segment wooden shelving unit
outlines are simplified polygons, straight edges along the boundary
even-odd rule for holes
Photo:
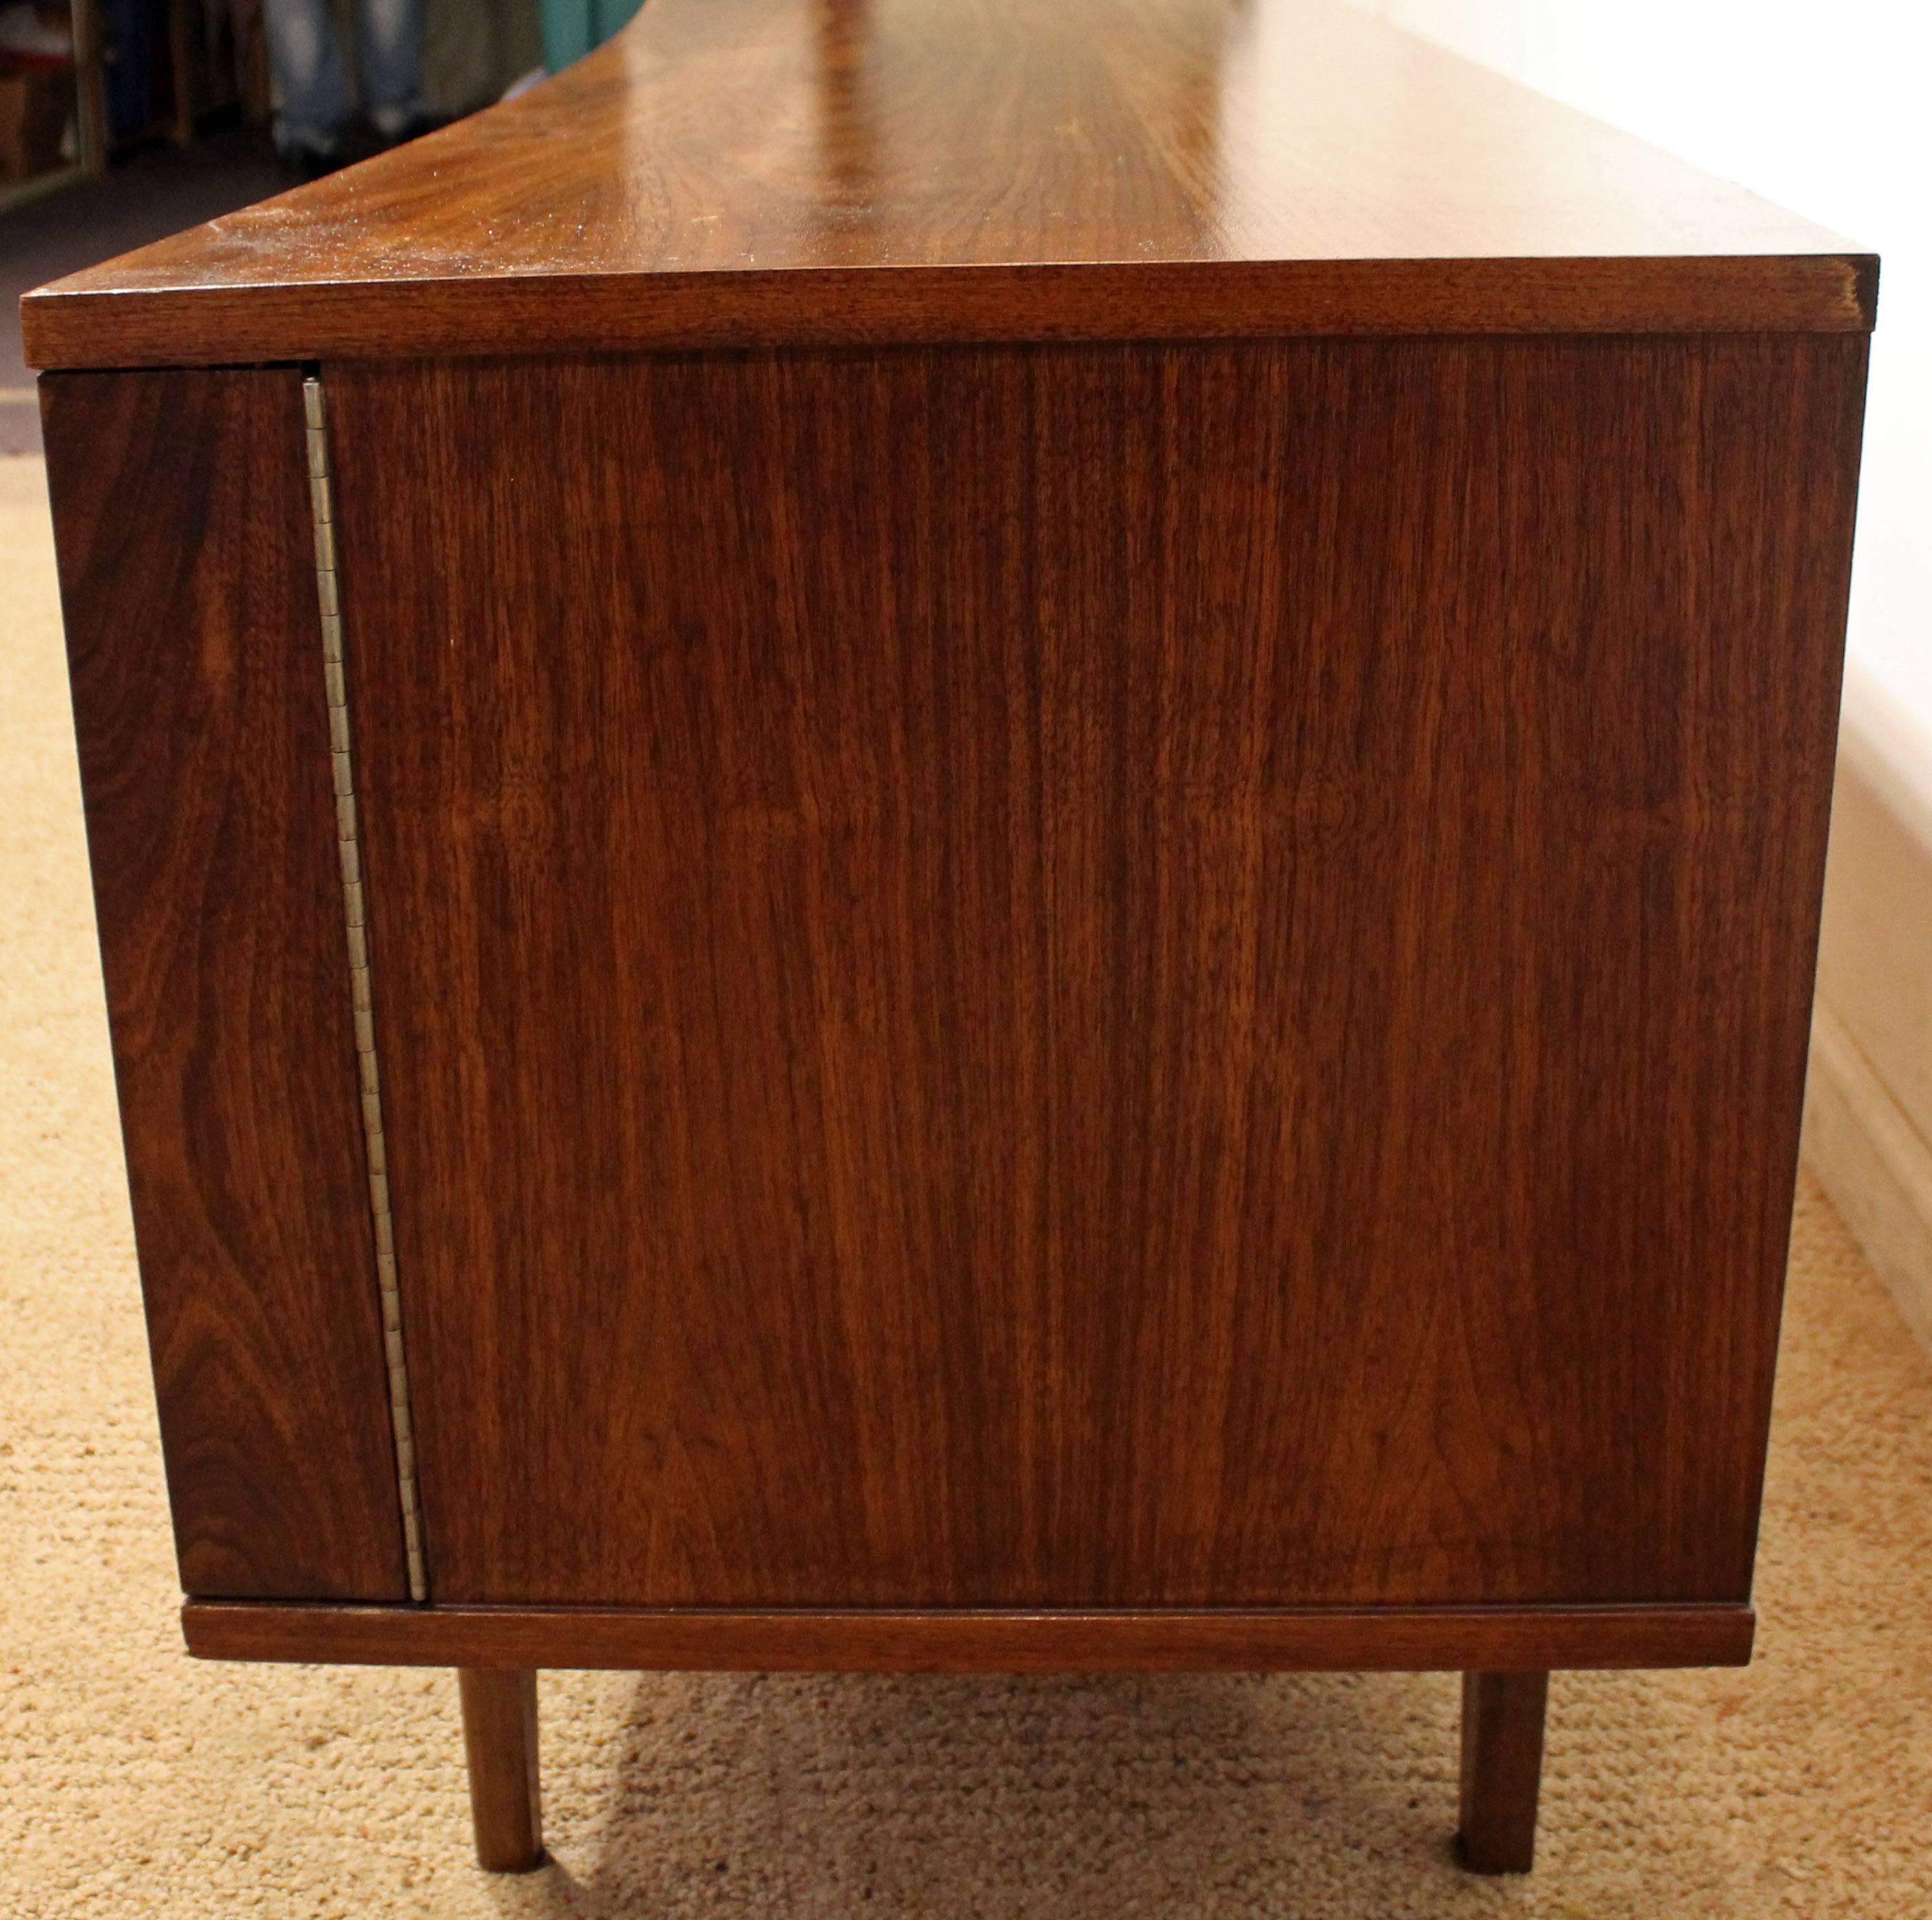
[[[0,212],[80,180],[104,177],[116,148],[164,134],[183,147],[194,142],[200,119],[212,111],[239,104],[250,119],[266,119],[269,109],[269,90],[260,0],[227,14],[230,34],[225,74],[197,48],[198,29],[206,45],[207,0],[167,0],[165,40],[158,35],[152,44],[166,66],[169,79],[164,102],[146,124],[116,136],[109,106],[109,70],[115,56],[98,0],[70,0],[74,54],[72,74],[73,158],[41,172],[0,183]],[[0,59],[0,77],[16,70]]]

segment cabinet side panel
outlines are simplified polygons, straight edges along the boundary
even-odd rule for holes
[[[1226,1606],[1743,1600],[1748,1591],[1790,1202],[1834,732],[1864,352],[1858,339],[1331,341],[699,356],[331,370],[391,1152],[428,1522],[442,1600],[770,1606]]]
[[[134,1213],[182,1581],[190,1595],[398,1599],[406,1593],[356,1077],[298,374],[287,370],[51,375],[41,389],[92,868]]]

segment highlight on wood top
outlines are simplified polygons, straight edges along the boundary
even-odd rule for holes
[[[533,92],[356,167],[52,284],[22,302],[27,358],[46,368],[615,348],[1413,332],[1864,331],[1874,321],[1876,261],[1747,193],[1333,0],[652,0],[622,34]]]

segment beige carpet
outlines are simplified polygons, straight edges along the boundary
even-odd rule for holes
[[[452,1680],[440,1672],[224,1667],[189,1662],[177,1642],[175,1585],[112,1106],[38,465],[0,460],[0,1916],[1172,1916],[1856,1915],[1915,1920],[1932,1906],[1932,1371],[1814,1187],[1802,1197],[1760,1567],[1760,1655],[1750,1670],[1672,1676],[1560,1675],[1553,1683],[1540,1867],[1528,1882],[1469,1881],[1448,1859],[1454,1814],[1455,1683],[1446,1676],[1047,1681],[550,1676],[544,1684],[545,1781],[555,1865],[527,1880],[492,1882],[470,1867]]]

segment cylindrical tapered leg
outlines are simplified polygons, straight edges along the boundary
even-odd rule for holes
[[[531,1670],[466,1669],[458,1670],[470,1794],[478,1864],[488,1870],[502,1872],[528,1871],[543,1864],[536,1672]]]
[[[1466,1867],[1484,1874],[1527,1873],[1533,1864],[1548,1680],[1547,1672],[1469,1672],[1463,1675],[1460,1853]]]

